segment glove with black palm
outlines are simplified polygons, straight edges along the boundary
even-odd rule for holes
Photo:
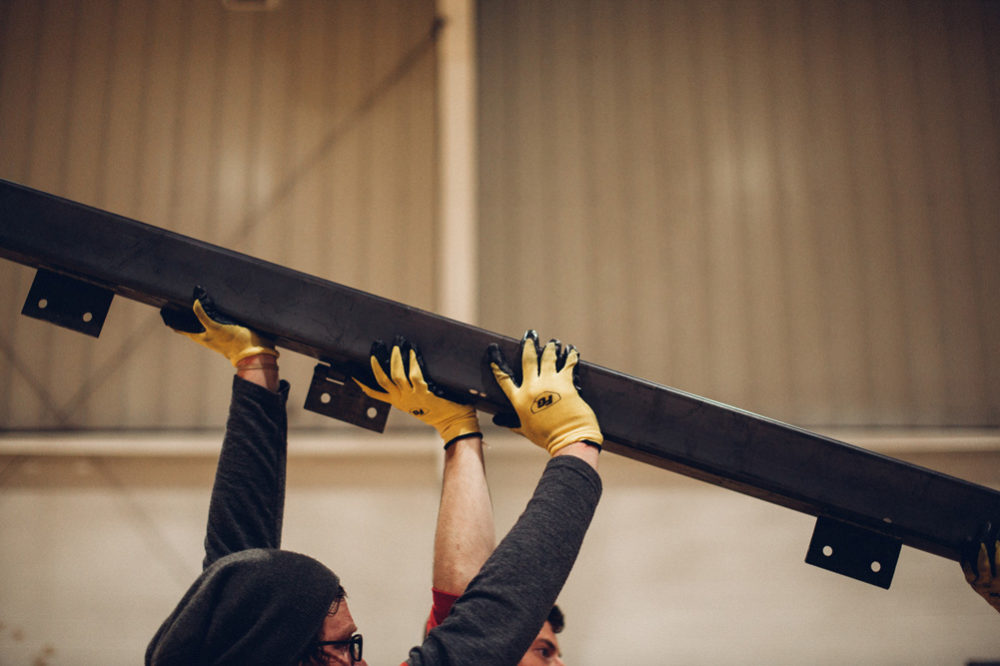
[[[599,447],[604,441],[596,416],[591,408],[580,396],[574,381],[574,371],[580,357],[575,347],[551,339],[542,349],[535,330],[528,330],[522,338],[520,348],[521,363],[519,377],[509,366],[499,345],[490,345],[488,352],[494,377],[514,408],[516,419],[507,414],[496,415],[494,422],[498,425],[510,427],[553,455],[562,448],[581,440]]]
[[[180,311],[170,308],[162,308],[160,313],[164,323],[175,331],[227,357],[233,365],[237,366],[240,360],[259,355],[280,356],[272,341],[222,314],[204,288],[196,286],[193,293],[194,303],[191,311]]]
[[[409,413],[425,423],[434,427],[445,442],[446,450],[455,440],[481,435],[476,409],[471,405],[460,404],[445,397],[443,392],[428,378],[423,358],[416,347],[401,337],[396,337],[391,353],[380,339],[374,342],[371,349],[370,361],[373,375],[383,392],[370,388],[356,379],[354,380],[365,394]]]
[[[987,523],[982,529],[978,538],[970,543],[969,547],[962,557],[961,565],[967,581],[974,591],[984,598],[991,607],[1000,612],[1000,524],[994,525]]]

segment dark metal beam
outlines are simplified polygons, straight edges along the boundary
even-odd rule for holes
[[[677,472],[820,518],[808,561],[857,578],[858,560],[874,562],[883,573],[868,582],[888,587],[899,543],[958,561],[967,541],[975,537],[985,522],[1000,520],[1000,492],[885,456],[757,415],[584,362],[578,367],[582,394],[598,415],[610,452]],[[5,181],[0,181],[0,256],[101,287],[116,294],[154,306],[189,307],[193,285],[203,285],[227,314],[275,337],[280,346],[331,363],[339,372],[369,378],[368,357],[371,341],[402,334],[420,346],[438,383],[453,393],[473,397],[479,409],[492,413],[510,407],[495,383],[484,352],[490,343],[498,343],[510,359],[516,357],[519,341],[239,253]],[[824,553],[846,550],[855,555],[848,564]],[[842,539],[829,548],[824,539]]]

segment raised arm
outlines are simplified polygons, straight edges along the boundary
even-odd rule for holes
[[[227,554],[253,548],[278,548],[280,544],[285,488],[287,421],[285,407],[289,385],[279,379],[277,360],[278,354],[271,343],[254,332],[222,315],[204,290],[196,288],[192,312],[161,311],[164,322],[176,331],[225,356],[235,368],[230,409],[210,502],[205,542],[204,568]]]
[[[516,663],[527,650],[552,607],[571,570],[601,494],[601,482],[597,472],[597,460],[603,438],[594,413],[579,396],[573,381],[573,370],[579,358],[576,350],[553,341],[540,350],[534,332],[529,331],[522,342],[520,377],[511,372],[498,348],[491,351],[495,377],[514,407],[515,417],[506,423],[552,455],[528,507],[457,601],[446,621],[429,633],[421,646],[411,650],[408,664],[473,663],[485,666]]]
[[[480,438],[467,438],[455,442],[445,452],[440,504],[437,519],[434,545],[433,586],[435,590],[455,597],[460,596],[495,548],[495,531],[492,506],[485,470],[483,443]],[[445,613],[435,618],[437,624],[443,620]]]
[[[492,552],[495,545],[495,534],[491,501],[485,473],[482,437],[475,409],[470,405],[462,405],[442,397],[429,377],[418,349],[402,338],[397,338],[390,352],[380,340],[373,344],[371,357],[372,371],[382,391],[376,391],[358,382],[359,386],[371,397],[387,402],[434,427],[442,438],[445,448],[441,497],[435,535],[432,585],[435,591],[449,597],[458,597]],[[440,622],[447,613],[448,607],[435,603],[433,625]]]

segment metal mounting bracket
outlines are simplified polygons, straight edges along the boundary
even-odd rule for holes
[[[350,377],[325,364],[316,364],[304,407],[308,410],[335,418],[357,426],[381,433],[384,430],[391,406],[387,403],[371,399],[359,389]]]
[[[22,314],[95,337],[99,337],[114,295],[112,291],[80,280],[39,268],[27,295]]]
[[[805,561],[810,564],[886,589],[890,587],[901,548],[901,541],[839,521],[820,516],[817,520]]]

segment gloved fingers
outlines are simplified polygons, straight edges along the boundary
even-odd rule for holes
[[[203,333],[204,329],[198,320],[194,315],[191,309],[179,310],[169,306],[164,306],[160,311],[161,318],[165,325],[172,329],[175,332],[185,334],[194,334]]]
[[[977,578],[983,582],[987,582],[993,578],[993,568],[987,542],[980,543],[978,554],[975,562],[976,568]]]
[[[432,393],[429,385],[423,373],[423,365],[420,357],[415,347],[411,346],[409,350],[409,366],[408,379],[411,385],[418,392],[423,392]]]
[[[388,393],[374,390],[369,387],[355,378],[352,378],[353,380],[364,393],[371,398],[384,402],[390,402],[390,397]]]
[[[569,345],[565,360],[563,364],[561,372],[565,371],[569,373],[569,377],[574,388],[579,395],[582,389],[577,380],[577,369],[580,359],[579,351],[573,345]]]
[[[990,523],[986,532],[981,540],[987,552],[987,561],[989,566],[989,570],[994,580],[1000,581],[1000,524]]]
[[[975,586],[977,575],[972,566],[971,563],[964,559],[961,563],[961,567],[968,584]]]
[[[206,312],[200,299],[194,301],[193,308],[192,308],[195,315],[206,331],[216,330],[220,328],[220,324],[209,316]]]
[[[376,355],[372,354],[370,357],[370,364],[373,376],[380,387],[387,393],[392,393],[397,387],[383,369]]]
[[[384,370],[388,373],[389,363],[389,351],[385,343],[379,339],[373,341],[370,350],[370,356],[376,358]]]
[[[512,399],[518,388],[510,374],[501,369],[494,361],[490,364],[495,380],[508,399]]]
[[[352,378],[365,394],[372,398],[385,402],[391,402],[391,395],[396,387],[385,371],[389,365],[389,352],[383,340],[374,340],[371,346],[369,354],[369,362],[373,377],[378,385],[384,391],[379,391],[368,386],[356,378]]]
[[[501,348],[495,343],[491,343],[486,350],[491,367],[495,367],[494,374],[496,377],[498,372],[513,382],[513,373]]]
[[[520,384],[514,379],[512,369],[510,368],[503,352],[497,344],[493,343],[488,346],[488,356],[490,360],[490,364],[494,377],[504,394],[510,399]]]
[[[1000,550],[1000,538],[990,535],[981,542],[976,563],[976,567],[980,577],[992,580],[1000,581]]]
[[[468,406],[472,401],[462,396],[454,396],[434,382],[430,375],[424,358],[418,346],[402,337],[396,338],[400,345],[405,363],[408,381],[416,394],[425,394],[458,405]]]
[[[388,392],[393,393],[398,387],[393,376],[391,354],[388,347],[381,339],[374,340],[370,349],[370,363],[373,375],[380,388]]]
[[[997,579],[998,573],[998,563],[1000,563],[1000,546],[996,545],[1000,542],[1000,525],[994,525],[991,521],[987,521],[982,527],[977,539],[980,544],[975,565],[980,576],[990,576]]]
[[[998,576],[1000,569],[1000,531],[988,520],[979,530],[976,537],[970,539],[963,551],[960,562],[967,579],[971,583],[987,581],[994,579],[1000,580]]]
[[[204,333],[207,329],[205,322],[206,317],[211,323],[213,329],[226,325],[245,327],[244,325],[229,318],[222,314],[215,305],[214,301],[205,289],[199,285],[194,287],[192,297],[193,306],[189,309],[180,309],[170,306],[162,307],[160,313],[165,324],[177,332],[195,334]]]
[[[564,351],[562,363],[559,367],[560,371],[568,370],[571,372],[575,372],[575,368],[579,361],[579,351],[572,345],[568,345],[563,347]]]
[[[204,311],[213,322],[218,325],[227,325],[244,326],[243,324],[228,317],[221,312],[216,305],[214,300],[205,288],[197,284],[193,291],[193,301],[200,301]]]
[[[424,358],[419,348],[413,344],[416,362],[419,368],[420,376],[422,380],[425,384],[428,392],[437,397],[445,399],[458,404],[471,404],[471,400],[451,396],[441,387],[436,384],[430,376],[427,370],[427,366]]]
[[[392,349],[390,359],[390,376],[393,383],[398,387],[410,386],[407,377],[403,361],[403,357],[400,345],[395,344]]]
[[[554,339],[550,339],[543,348],[539,365],[539,373],[542,375],[552,375],[556,373],[557,365],[557,360],[560,355],[560,351],[562,346],[558,340]]]
[[[538,336],[536,330],[528,330],[521,339],[522,384],[539,375],[539,359],[540,349],[538,345]]]

